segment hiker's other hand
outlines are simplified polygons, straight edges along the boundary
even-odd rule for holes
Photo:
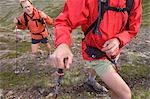
[[[46,18],[47,16],[44,12],[40,11],[39,10],[40,15],[42,18]]]
[[[102,49],[101,50],[105,52],[106,52],[107,55],[110,56],[116,55],[119,49],[120,42],[119,41],[117,38],[112,38],[114,39],[111,39],[105,42]]]
[[[16,24],[18,24],[18,19],[16,18],[14,18],[13,22]]]
[[[59,68],[63,68],[61,69],[65,68],[69,69],[70,67],[71,62],[72,64],[73,55],[68,45],[64,44],[62,44],[58,46],[52,55],[50,55],[49,59],[50,57],[50,62],[54,67]],[[64,62],[65,59],[65,64]]]

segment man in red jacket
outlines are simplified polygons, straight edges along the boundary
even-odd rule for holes
[[[55,33],[56,39],[55,43],[57,48],[54,52],[50,57],[50,59],[53,65],[58,68],[70,68],[70,64],[72,63],[73,55],[70,49],[71,41],[71,31],[77,27],[77,26],[81,26],[84,33],[86,35],[82,43],[82,51],[83,59],[86,60],[86,61],[88,65],[93,67],[104,83],[109,87],[112,92],[112,96],[111,94],[112,99],[131,99],[131,93],[130,89],[123,79],[121,77],[115,70],[114,67],[113,69],[115,62],[112,60],[116,60],[116,58],[119,54],[122,48],[134,37],[135,37],[139,29],[141,23],[142,13],[142,9],[141,0],[133,0],[133,3],[131,11],[129,13],[126,4],[126,0],[71,0],[67,0],[66,2],[63,10],[56,19],[55,22]],[[104,2],[105,2],[108,1],[110,2],[107,2],[107,9],[101,18],[98,18],[99,14],[102,14],[98,12],[98,8],[100,11],[99,3]],[[94,24],[94,28],[87,32],[86,34],[86,32],[94,21],[99,19],[102,20],[98,23]],[[66,65],[62,62],[66,58],[68,58]],[[103,54],[102,57],[101,56],[100,58],[101,54]]]
[[[14,22],[17,26],[18,30],[19,29],[25,30],[27,27],[30,31],[32,40],[32,46],[31,44],[32,50],[32,54],[35,56],[37,54],[39,46],[40,43],[44,43],[46,45],[48,52],[49,55],[51,47],[50,44],[48,42],[48,30],[46,28],[46,24],[52,25],[53,23],[53,19],[51,18],[43,12],[35,8],[32,3],[31,0],[20,0],[20,4],[23,9],[23,12],[19,18],[14,18]]]

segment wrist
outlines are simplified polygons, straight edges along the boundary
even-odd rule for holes
[[[62,43],[58,45],[57,48],[61,48],[59,47],[63,48],[66,47],[64,48],[69,48],[69,47],[66,43]]]
[[[122,44],[121,45],[121,40],[120,39],[116,37],[117,42],[118,40],[119,48],[121,48]]]

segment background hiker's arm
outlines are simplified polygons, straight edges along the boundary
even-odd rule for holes
[[[48,17],[44,18],[45,22],[49,25],[52,25],[53,23],[53,19],[51,17],[47,16]]]
[[[16,25],[18,29],[20,29],[25,30],[26,28],[25,22],[23,18],[21,17],[16,19],[18,20],[18,23]]]
[[[39,13],[40,15],[48,25],[52,25],[53,23],[53,19],[47,15],[42,11],[39,10]]]
[[[135,37],[138,32],[138,31],[140,27],[142,16],[142,9],[141,0],[134,0],[133,8],[132,9],[130,13],[129,20],[129,30],[122,31],[122,32],[116,35],[116,39],[117,37],[120,42],[120,47],[122,47],[126,45],[133,37]]]

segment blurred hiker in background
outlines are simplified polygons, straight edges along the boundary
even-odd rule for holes
[[[63,10],[55,20],[55,35],[56,39],[55,40],[56,49],[52,55],[50,56],[50,60],[53,65],[58,68],[65,68],[69,69],[72,63],[73,55],[70,48],[71,44],[71,34],[72,30],[79,26],[81,26],[84,33],[85,37],[82,42],[82,51],[83,59],[86,61],[87,65],[92,67],[96,71],[89,75],[87,82],[88,85],[93,85],[97,84],[95,80],[95,73],[97,73],[105,84],[109,87],[112,92],[111,99],[131,99],[131,91],[126,83],[116,71],[116,61],[119,54],[123,47],[136,36],[140,27],[142,16],[142,3],[141,5],[142,0],[66,0],[66,2]],[[65,65],[63,61],[66,58],[68,59]]]
[[[32,47],[32,52],[33,56],[37,56],[35,55],[37,54],[39,50],[40,52],[39,48],[40,43],[41,43],[45,44],[49,55],[51,48],[51,47],[48,41],[48,34],[49,36],[48,30],[46,26],[48,25],[46,24],[51,25],[53,24],[53,19],[51,18],[43,12],[34,7],[31,0],[19,0],[21,6],[23,10],[23,12],[20,17],[13,18],[15,19],[13,20],[15,24],[16,24],[18,29],[26,30],[24,29],[28,28],[30,31],[32,40],[31,49]]]

